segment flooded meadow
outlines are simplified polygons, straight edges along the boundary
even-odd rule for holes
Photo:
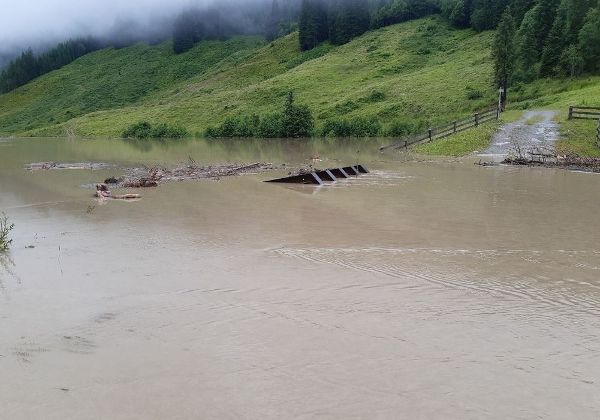
[[[0,139],[0,207],[15,225],[11,252],[0,256],[0,415],[10,419],[116,419],[215,418],[274,419],[289,418],[598,419],[600,410],[600,175],[555,169],[504,166],[482,167],[474,164],[479,158],[447,159],[411,157],[399,152],[379,153],[377,141],[353,140],[129,141],[101,139]],[[271,163],[272,170],[235,176],[163,183],[157,188],[127,189],[143,196],[134,202],[95,199],[93,186],[130,168],[177,165],[190,160],[202,165]],[[320,168],[344,166],[363,163],[371,173],[321,186],[270,184],[262,181],[286,175],[289,168],[311,165]],[[81,169],[27,170],[25,165],[38,162],[88,162],[107,164]]]

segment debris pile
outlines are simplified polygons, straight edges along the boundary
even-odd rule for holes
[[[223,177],[235,176],[251,174],[255,174],[276,169],[278,168],[270,163],[256,163],[243,165],[237,164],[213,165],[201,166],[190,160],[188,164],[179,166],[173,169],[164,168],[159,166],[139,168],[131,168],[125,169],[125,174],[118,178],[112,177],[105,180],[105,184],[111,184],[118,188],[145,188],[158,186],[160,182],[193,180],[208,179],[219,179]]]
[[[586,157],[582,157],[576,154],[570,153],[561,155],[556,153],[537,153],[527,153],[526,155],[510,156],[503,160],[502,164],[522,166],[538,166],[552,168],[556,168],[588,172],[600,173],[600,158]]]

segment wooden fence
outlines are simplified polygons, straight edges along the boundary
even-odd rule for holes
[[[441,139],[478,126],[489,121],[498,119],[500,114],[500,109],[496,106],[484,110],[476,113],[470,117],[459,121],[455,121],[448,125],[428,129],[426,133],[421,135],[407,138],[393,144],[386,146],[382,146],[380,150],[407,148],[412,145],[429,142],[436,139]]]
[[[568,118],[569,120],[574,119],[600,119],[600,107],[571,106],[569,106],[569,111]]]
[[[599,148],[600,146],[600,118],[598,121],[598,125],[596,131],[596,143]]]

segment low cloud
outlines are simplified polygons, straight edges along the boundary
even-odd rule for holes
[[[170,24],[176,15],[186,8],[208,5],[209,1],[171,0],[0,0],[0,59],[28,47],[40,49],[71,37],[92,35],[98,37],[104,37],[122,34],[130,38],[134,34],[142,38],[146,35],[153,37],[159,34],[168,34],[171,28]]]

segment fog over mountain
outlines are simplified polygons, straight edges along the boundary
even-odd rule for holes
[[[127,42],[139,40],[146,40],[150,41],[163,39],[171,35],[173,19],[184,10],[194,8],[202,8],[211,6],[228,8],[234,10],[243,6],[271,3],[267,0],[232,0],[228,1],[208,0],[31,0],[24,1],[10,0],[0,0],[0,66],[23,50],[30,47],[38,51],[72,37],[91,35],[95,37]]]

